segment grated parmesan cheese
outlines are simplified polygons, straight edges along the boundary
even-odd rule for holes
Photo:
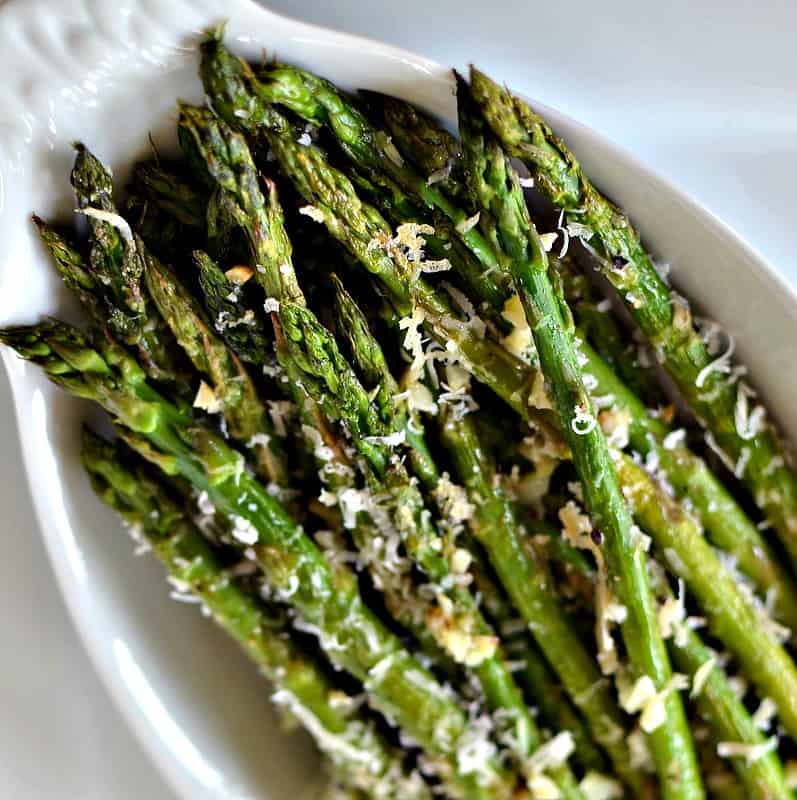
[[[598,421],[610,447],[620,450],[625,449],[629,442],[629,432],[632,419],[630,412],[626,409],[622,408],[608,408],[600,411],[598,415]]]
[[[207,492],[203,490],[197,495],[197,507],[202,514],[208,516],[215,514],[216,510],[214,505],[210,500]]]
[[[427,186],[431,186],[435,184],[443,181],[449,178],[453,165],[453,161],[449,160],[445,166],[431,173],[426,179]]]
[[[686,437],[686,430],[682,428],[673,431],[667,434],[662,441],[663,448],[670,451],[684,445]]]
[[[651,733],[663,724],[666,719],[666,698],[673,692],[688,688],[689,682],[687,676],[674,672],[661,691],[657,691],[653,680],[647,675],[640,676],[631,688],[620,692],[620,706],[630,714],[640,712],[640,727],[646,733]]]
[[[491,741],[492,723],[487,715],[482,715],[470,721],[457,742],[456,755],[458,769],[463,775],[480,774],[485,774],[491,771],[490,763],[495,756],[497,751],[496,745]]]
[[[91,207],[87,207],[82,209],[75,209],[75,213],[81,214],[91,218],[96,219],[110,225],[117,230],[129,248],[135,248],[134,237],[130,225],[123,217],[118,214],[100,209]]]
[[[707,681],[713,668],[717,665],[717,660],[715,656],[711,656],[696,670],[693,677],[692,686],[690,693],[690,699],[699,696]]]
[[[545,775],[537,773],[529,776],[526,781],[530,796],[534,800],[559,800],[561,797],[561,793],[558,787],[554,781]]]
[[[378,436],[377,435],[364,437],[363,441],[374,444],[380,444],[389,447],[394,447],[404,443],[406,439],[406,432],[403,430],[386,435]]]
[[[279,313],[280,308],[280,304],[277,299],[272,297],[267,297],[264,303],[264,309],[267,314],[274,313]]]
[[[701,369],[695,381],[696,388],[702,388],[710,375],[715,372],[726,374],[731,371],[730,359],[731,359],[735,350],[735,340],[733,336],[729,334],[727,336],[728,341],[727,348],[724,353]]]
[[[501,317],[512,325],[512,331],[501,339],[501,345],[516,357],[526,360],[532,348],[532,333],[523,308],[521,300],[518,294],[513,294],[505,303],[501,312]]]
[[[438,413],[438,407],[434,400],[431,390],[423,383],[416,382],[410,386],[406,393],[408,404],[408,409],[412,411],[418,411],[435,415]]]
[[[571,430],[578,435],[586,435],[593,431],[597,424],[597,421],[593,413],[582,404],[577,404],[574,410],[574,415],[571,421]]]
[[[256,529],[250,521],[240,516],[233,516],[234,527],[231,532],[233,537],[238,541],[247,545],[252,545],[257,543],[259,537]]]
[[[254,434],[246,443],[247,448],[261,447],[268,447],[271,438],[268,434],[261,432]]]
[[[623,787],[618,781],[594,770],[590,770],[580,782],[579,787],[581,791],[587,800],[615,800],[624,796]]]
[[[464,235],[474,227],[479,222],[480,212],[477,211],[474,215],[460,222],[455,226],[457,231],[460,235]]]
[[[719,742],[717,745],[717,754],[722,758],[743,758],[747,766],[750,766],[771,752],[777,749],[778,741],[777,737],[773,736],[765,742],[757,744],[752,744],[740,742]]]
[[[549,233],[540,234],[539,238],[545,252],[550,252],[552,249],[559,235],[557,232],[549,232]]]
[[[440,505],[443,514],[449,517],[455,522],[463,522],[471,518],[476,508],[469,501],[465,488],[452,482],[448,473],[444,472],[433,492],[434,497]]]
[[[571,731],[563,731],[558,734],[537,748],[534,752],[526,761],[525,767],[532,774],[538,774],[550,769],[554,769],[563,765],[575,750],[575,742]]]
[[[249,266],[241,265],[237,265],[225,271],[225,276],[229,281],[238,286],[245,284],[254,275],[254,271]]]
[[[218,413],[222,410],[222,406],[212,387],[202,380],[198,389],[193,403],[193,407],[201,409],[212,414]]]
[[[325,215],[322,210],[315,206],[309,204],[299,208],[299,213],[308,217],[318,223],[325,223]]]
[[[765,731],[769,729],[774,718],[777,712],[777,707],[774,701],[768,697],[764,697],[757,709],[752,715],[752,720],[759,730]]]

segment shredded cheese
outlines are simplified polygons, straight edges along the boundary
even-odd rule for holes
[[[231,532],[233,537],[238,541],[247,545],[252,545],[256,543],[259,537],[256,529],[250,521],[240,516],[234,516],[233,520],[234,526]]]
[[[760,704],[752,716],[752,721],[760,730],[765,731],[769,729],[774,718],[777,712],[777,707],[774,701],[768,697],[764,697]]]
[[[747,766],[750,766],[771,752],[777,750],[778,738],[773,736],[765,742],[757,744],[752,744],[740,742],[729,742],[725,741],[717,743],[717,753],[722,758],[743,758]]]
[[[695,671],[692,682],[692,687],[690,693],[691,698],[697,697],[702,691],[709,677],[711,672],[717,664],[717,660],[715,656],[711,656]]]
[[[107,223],[117,230],[124,240],[128,247],[134,248],[135,246],[132,230],[128,222],[120,215],[115,213],[91,207],[87,207],[83,209],[75,209],[76,213],[82,214],[88,217]]]
[[[225,271],[225,276],[229,281],[238,286],[242,285],[251,279],[255,272],[248,266],[242,265],[237,265]]]
[[[222,409],[222,405],[219,399],[215,393],[212,387],[202,380],[200,384],[193,402],[193,406],[212,414],[219,413]]]
[[[299,208],[299,213],[308,217],[318,223],[325,223],[325,215],[322,210],[315,206],[309,204]]]
[[[615,800],[624,796],[622,784],[616,780],[593,770],[589,770],[579,784],[579,788],[587,800]]]
[[[465,235],[469,231],[479,222],[480,212],[477,211],[474,215],[456,224],[456,231],[461,235]]]
[[[501,345],[516,357],[526,360],[532,348],[532,333],[527,321],[519,294],[513,294],[505,303],[501,313],[502,317],[512,325],[512,331],[501,339]]]

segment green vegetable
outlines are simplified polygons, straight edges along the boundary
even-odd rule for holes
[[[772,423],[761,416],[750,392],[730,363],[732,340],[724,345],[710,330],[703,334],[696,329],[687,301],[667,287],[627,216],[599,192],[586,177],[573,154],[528,105],[475,68],[471,69],[473,96],[508,154],[523,161],[535,177],[536,186],[565,212],[568,222],[587,226],[592,232],[591,245],[598,248],[596,263],[602,274],[617,290],[631,314],[700,421],[708,431],[707,438],[726,456],[778,533],[793,561],[797,561],[797,477],[785,457],[784,447]]]
[[[111,443],[84,428],[81,459],[98,496],[144,536],[179,588],[200,598],[217,623],[234,638],[275,687],[274,700],[305,725],[346,783],[366,793],[389,792],[394,796],[426,800],[432,793],[417,772],[408,770],[403,763],[403,754],[386,742],[370,718],[358,708],[357,700],[332,683],[318,663],[292,640],[286,615],[264,605],[229,573],[191,519],[184,497],[180,503],[120,442]]]
[[[306,625],[312,626],[331,661],[364,683],[374,706],[391,718],[435,758],[469,798],[508,797],[504,773],[490,761],[480,765],[479,776],[457,774],[457,748],[467,729],[467,718],[449,694],[381,623],[361,598],[354,575],[344,565],[330,565],[310,538],[292,521],[279,503],[243,468],[243,459],[218,436],[192,420],[148,385],[145,374],[125,350],[114,344],[104,345],[101,354],[76,329],[55,321],[38,325],[8,328],[0,332],[0,341],[14,348],[21,356],[42,366],[50,379],[74,395],[99,402],[128,431],[126,442],[170,474],[178,474],[208,496],[214,507],[235,525],[237,539],[250,548],[278,596],[295,607]]]

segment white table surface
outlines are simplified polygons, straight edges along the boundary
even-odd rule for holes
[[[463,68],[470,60],[530,95],[559,108],[604,133],[686,188],[738,231],[797,286],[797,200],[797,60],[792,36],[797,27],[797,6],[787,0],[672,0],[667,4],[646,0],[619,0],[601,5],[581,0],[558,3],[533,0],[435,0],[335,0],[274,0],[269,6],[296,17],[385,40]],[[0,574],[0,796],[28,800],[173,800],[173,795],[147,761],[93,673],[52,580],[23,476],[7,380],[0,376],[0,440],[3,444],[0,483],[4,551]]]

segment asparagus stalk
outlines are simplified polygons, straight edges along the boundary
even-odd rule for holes
[[[764,800],[770,798],[793,798],[791,791],[787,788],[782,765],[776,751],[766,752],[767,740],[732,686],[715,652],[708,647],[684,617],[685,611],[671,615],[670,634],[667,640],[670,653],[677,668],[692,679],[690,701],[696,704],[698,713],[710,727],[714,748],[721,742],[731,742],[751,746],[747,760],[743,755],[733,756],[730,760],[749,797]],[[652,585],[658,597],[667,602],[675,601],[665,574],[657,563],[651,573]],[[587,579],[594,580],[594,569],[585,558],[573,562]],[[709,775],[705,781],[712,797]],[[683,610],[683,597],[678,603]],[[541,529],[552,536],[552,531]]]
[[[331,683],[320,666],[292,640],[285,615],[271,612],[225,571],[218,558],[182,506],[118,443],[111,443],[84,428],[82,462],[99,497],[144,535],[173,579],[201,599],[219,625],[237,641],[275,687],[274,701],[285,706],[310,731],[320,749],[334,763],[336,773],[348,784],[373,796],[395,796],[428,800],[432,793],[416,771],[404,768],[403,753],[388,745],[372,722],[357,706],[356,700]]]
[[[765,515],[772,523],[793,561],[797,561],[797,477],[789,464],[784,447],[773,424],[765,418],[763,406],[748,407],[754,394],[731,365],[732,339],[722,354],[713,349],[722,346],[708,337],[708,342],[695,328],[688,303],[665,284],[627,216],[599,192],[586,177],[573,154],[528,105],[472,67],[471,74],[473,94],[493,130],[509,154],[522,160],[534,174],[537,186],[566,213],[569,222],[589,226],[598,248],[597,267],[618,291],[630,313],[707,432],[707,440],[725,454]]]
[[[273,345],[267,334],[261,314],[255,312],[245,288],[245,282],[249,280],[247,268],[243,268],[243,283],[229,278],[205,251],[195,250],[193,256],[206,308],[214,322],[216,331],[232,350],[245,362],[261,366],[269,363],[273,350]],[[227,271],[241,273],[242,267]]]
[[[632,520],[622,494],[606,440],[592,412],[592,402],[584,386],[574,338],[563,314],[563,299],[557,296],[549,279],[546,252],[529,217],[517,176],[474,108],[468,85],[458,78],[458,100],[460,128],[470,187],[486,226],[492,227],[524,308],[547,383],[584,492],[585,501],[594,524],[604,535],[603,549],[613,587],[627,611],[621,630],[634,675],[649,677],[660,692],[672,677],[666,648],[657,627],[653,599],[650,591],[644,553],[634,532]],[[676,693],[667,695],[666,719],[648,735],[663,794],[672,798],[703,797],[703,791],[694,751],[681,702]]]
[[[54,321],[38,325],[9,328],[0,332],[0,341],[14,348],[23,357],[40,365],[52,380],[72,394],[97,402],[128,430],[127,441],[141,454],[171,474],[181,475],[198,490],[206,492],[217,510],[232,521],[237,542],[247,545],[281,599],[296,608],[306,625],[313,626],[331,662],[364,683],[373,705],[397,724],[432,756],[438,758],[447,777],[458,784],[466,798],[506,797],[510,791],[504,772],[488,759],[462,774],[457,754],[467,732],[466,716],[447,692],[384,626],[363,601],[355,577],[344,565],[328,563],[312,540],[290,518],[280,504],[245,470],[241,456],[229,448],[219,436],[198,424],[153,389],[135,361],[119,345],[106,345],[101,354],[73,327]]]
[[[212,331],[200,306],[171,270],[159,262],[139,241],[138,246],[145,263],[145,278],[148,290],[162,316],[170,327],[177,341],[199,372],[208,377],[211,383],[208,403],[200,398],[205,408],[213,413],[220,411],[226,421],[230,435],[253,452],[258,472],[267,482],[286,487],[288,479],[278,438],[264,404],[240,360]]]
[[[98,324],[103,321],[105,310],[102,303],[101,290],[97,280],[85,265],[83,254],[78,250],[77,245],[38,216],[33,214],[32,219],[37,228],[40,238],[48,251],[66,287],[73,292],[93,322]]]
[[[679,670],[692,677],[693,685],[701,667],[710,671],[695,699],[698,713],[711,727],[714,743],[719,747],[728,742],[749,746],[749,758],[742,755],[731,757],[733,767],[744,787],[748,798],[762,800],[792,800],[793,794],[786,785],[782,765],[775,749],[767,751],[768,741],[751,717],[744,705],[738,698],[722,670],[708,665],[715,655],[693,631],[686,630],[682,639],[676,636],[670,648],[674,662]]]
[[[396,398],[400,393],[399,387],[390,370],[381,347],[371,332],[366,318],[337,275],[332,274],[336,327],[339,340],[345,344],[348,356],[354,365],[365,388],[372,397],[382,420],[391,430],[404,432],[405,441],[409,446],[409,455],[413,473],[432,491],[439,481],[439,472],[425,440],[423,425],[418,413],[408,409],[407,403],[397,403]]]
[[[249,149],[244,137],[231,131],[226,124],[209,110],[182,104],[177,130],[184,151],[193,153],[195,159],[204,159],[206,171],[217,184],[219,193],[227,202],[227,210],[246,234],[251,250],[256,279],[270,298],[284,297],[298,303],[303,303],[303,295],[297,284],[291,261],[292,249],[284,227],[282,208],[276,198],[276,186],[269,182],[267,197],[260,191],[258,174],[253,165]],[[277,264],[277,269],[268,269],[269,264]]]
[[[182,225],[197,232],[203,232],[206,226],[207,196],[182,173],[162,166],[159,161],[148,161],[135,164],[131,181],[131,189],[166,212]]]
[[[594,770],[601,772],[607,767],[601,750],[594,742],[588,727],[574,706],[570,702],[564,689],[529,636],[527,625],[516,613],[508,599],[482,564],[472,569],[474,584],[491,619],[500,631],[507,652],[516,664],[515,676],[522,686],[528,698],[539,711],[539,718],[552,730],[566,730],[572,733],[575,745],[573,760],[583,771]]]
[[[565,295],[583,338],[591,342],[603,362],[607,364],[626,386],[649,407],[665,406],[668,402],[652,364],[643,363],[638,344],[629,340],[627,333],[621,327],[612,310],[600,305],[609,301],[605,299],[601,300],[589,277],[579,270],[570,254],[558,260],[557,271],[561,276]]]
[[[763,697],[770,696],[777,706],[782,724],[793,736],[797,735],[797,668],[777,639],[782,633],[762,609],[757,609],[741,591],[731,575],[723,566],[712,549],[706,542],[697,521],[663,491],[653,487],[642,467],[624,457],[616,463],[623,480],[624,493],[638,522],[647,530],[656,532],[654,541],[672,571],[685,581],[697,598],[708,619],[711,632],[732,650]]]
[[[182,385],[183,361],[169,336],[162,336],[166,324],[149,303],[142,285],[143,263],[128,225],[119,215],[113,200],[113,188],[111,174],[84,145],[77,143],[77,155],[71,176],[80,210],[87,216],[91,235],[91,244],[88,268],[106,308],[107,324],[115,336],[123,342],[137,349],[143,365],[151,377],[162,382]]]
[[[625,735],[618,735],[626,725],[613,700],[608,686],[603,683],[594,658],[590,655],[564,612],[544,566],[535,560],[534,551],[525,544],[510,504],[501,489],[491,465],[485,457],[468,416],[458,419],[445,404],[441,409],[441,435],[460,478],[468,490],[476,512],[470,526],[471,532],[486,550],[503,587],[540,648],[589,724],[594,738],[610,755],[615,771],[639,797],[646,792],[641,774],[631,768]]]
[[[467,211],[471,212],[472,201],[467,192],[464,179],[464,172],[459,143],[455,137],[430,116],[410,103],[383,93],[361,90],[369,111],[374,112],[387,129],[401,157],[411,162],[426,178],[427,184],[435,185]]]
[[[596,381],[599,388],[595,392],[613,397],[613,412],[628,415],[628,438],[633,449],[646,457],[646,463],[680,496],[689,498],[701,523],[706,529],[713,543],[731,556],[742,573],[752,579],[761,592],[772,599],[774,617],[793,630],[797,630],[797,591],[788,572],[751,520],[707,464],[683,444],[683,436],[671,430],[663,421],[647,413],[643,404],[586,345],[582,344],[581,351],[587,359],[585,369]]]
[[[763,800],[782,798],[790,800],[793,796],[786,784],[782,765],[778,756],[776,746],[772,747],[731,685],[724,670],[718,662],[717,654],[703,643],[702,639],[682,618],[672,623],[673,634],[669,642],[669,648],[676,666],[693,680],[689,699],[696,705],[699,714],[710,727],[714,747],[721,751],[721,743],[734,743],[751,748],[746,758],[742,754],[728,757],[734,770],[747,792],[746,796]],[[663,570],[653,569],[653,583],[658,595],[673,604],[675,598]],[[683,597],[678,601],[683,609]]]
[[[703,460],[695,456],[676,436],[667,438],[672,431],[661,418],[653,417],[639,397],[586,342],[585,333],[581,333],[580,354],[584,361],[584,371],[594,383],[593,396],[613,397],[613,411],[630,415],[628,438],[633,449],[642,454],[674,490],[691,501],[714,543],[734,557],[740,571],[752,579],[762,592],[772,598],[775,617],[793,629],[797,629],[797,592],[791,579],[753,523],[716,476],[712,473]],[[599,344],[612,349],[612,343],[618,341],[619,334],[610,317],[595,308],[585,277],[575,274],[575,267],[567,260],[553,260],[557,273],[561,274],[568,299],[578,301],[574,314],[583,320],[585,312],[584,300],[588,300],[586,314],[602,338]],[[657,397],[650,388],[656,379],[652,372],[635,370],[632,374],[643,397]],[[431,135],[426,135],[427,146],[418,152],[428,160],[436,139]],[[509,299],[509,294],[500,283],[494,283],[493,291],[503,295],[502,303]],[[612,360],[621,364],[629,361],[620,354]],[[451,136],[438,126],[437,138]],[[441,158],[452,145],[447,145],[437,157]],[[402,102],[391,98],[392,104],[402,108]],[[425,123],[428,128],[435,124],[427,118]],[[478,294],[479,299],[489,299]]]

